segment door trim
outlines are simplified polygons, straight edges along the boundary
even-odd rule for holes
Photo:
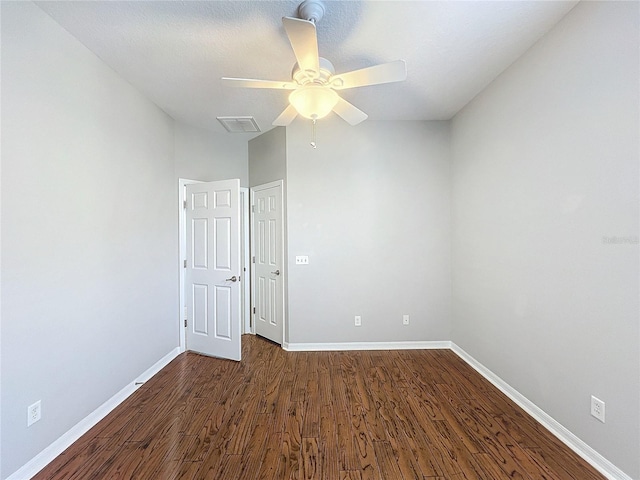
[[[179,178],[179,200],[178,204],[179,216],[179,262],[178,266],[179,272],[179,306],[178,310],[179,342],[179,347],[181,353],[186,351],[186,335],[184,327],[184,322],[186,318],[185,295],[185,270],[183,266],[186,259],[186,212],[184,208],[184,203],[186,200],[186,185],[198,183],[203,183],[202,181]]]
[[[288,338],[286,335],[287,317],[286,303],[288,279],[288,260],[285,255],[286,249],[285,224],[286,212],[286,202],[284,194],[284,180],[279,180],[252,187],[250,189],[250,203],[251,207],[250,212],[250,243],[251,255],[255,257],[255,242],[254,215],[253,208],[255,204],[254,197],[255,192],[279,186],[282,200],[280,234],[282,239],[281,244],[282,272],[282,323],[282,343],[281,347],[284,346]],[[256,322],[254,310],[256,306],[255,295],[256,290],[255,279],[255,264],[252,260],[251,265],[251,319],[252,333],[255,334],[255,328]]]
[[[186,352],[186,338],[184,326],[184,321],[186,317],[184,283],[185,285],[185,272],[182,264],[186,258],[186,232],[184,203],[186,199],[186,185],[205,182],[204,181],[179,178],[178,182],[179,190],[178,201],[179,223],[179,262],[178,266],[179,274],[179,299],[178,316],[179,338],[179,349],[180,353]],[[250,210],[248,198],[250,194],[249,189],[245,187],[240,187],[241,205],[241,249],[241,268],[249,264],[250,260],[249,214]],[[251,323],[251,316],[250,281],[248,281],[252,275],[251,267],[241,273],[244,280],[241,284],[241,327],[241,333],[255,333],[244,329]]]
[[[250,278],[252,277],[251,271],[250,254],[250,193],[248,187],[240,187],[241,243],[241,267],[242,271],[241,294],[241,333],[255,333],[251,331],[251,288]]]

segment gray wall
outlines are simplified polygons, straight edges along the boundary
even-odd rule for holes
[[[285,180],[286,174],[286,129],[283,127],[277,127],[253,139],[248,142],[249,160],[249,185],[252,187],[272,182],[278,180]]]
[[[285,255],[288,250],[286,212],[287,199],[286,182],[286,139],[287,133],[285,127],[276,127],[253,139],[248,142],[249,160],[249,185],[253,187],[280,180],[284,181],[283,196],[284,237],[283,242],[283,248]],[[288,266],[287,258],[283,258],[282,266],[284,275],[284,314],[285,322],[284,341],[288,342],[289,337],[288,328]]]
[[[211,132],[176,121],[174,125],[175,151],[175,177],[194,180],[209,181],[239,178],[241,186],[248,187],[248,150],[246,134],[218,133]]]
[[[322,342],[428,340],[448,340],[450,335],[450,194],[449,131],[447,122],[366,122],[353,128],[334,116],[318,123],[318,147],[315,151],[309,145],[311,130],[310,122],[298,119],[287,130],[287,185],[289,289],[289,341],[293,343]],[[310,265],[295,265],[295,255],[310,255]],[[402,326],[402,314],[411,315],[411,326]],[[362,315],[362,327],[354,327],[354,315]]]
[[[177,187],[174,177],[172,120],[99,60],[33,4],[2,2],[2,253],[2,373],[2,479],[8,476],[178,345],[177,256]],[[43,420],[26,429],[26,407],[41,399]]]
[[[638,2],[581,2],[546,36],[455,117],[452,126],[453,179],[453,323],[452,340],[596,450],[634,478],[640,478],[640,375],[638,282],[639,146]],[[606,424],[590,417],[590,395],[606,401]],[[612,237],[624,238],[610,244]]]

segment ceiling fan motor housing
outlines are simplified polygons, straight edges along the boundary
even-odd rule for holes
[[[322,85],[327,85],[331,76],[335,74],[335,69],[332,63],[328,60],[322,57],[319,57],[320,72],[317,72],[301,70],[297,62],[292,69],[292,79],[300,85],[304,85],[310,83],[316,83]]]
[[[325,8],[324,3],[320,0],[305,0],[299,5],[298,10],[298,14],[300,18],[306,20],[311,21],[316,24],[321,20],[325,12]]]

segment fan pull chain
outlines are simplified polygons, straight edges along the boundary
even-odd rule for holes
[[[314,118],[312,121],[312,139],[310,143],[310,144],[314,150],[315,149],[317,148],[316,139],[316,121]]]

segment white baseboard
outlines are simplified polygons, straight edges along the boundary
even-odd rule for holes
[[[601,473],[611,480],[633,480],[630,477],[558,422],[540,408],[486,367],[453,342],[451,342],[451,350],[525,411],[560,440]]]
[[[451,349],[451,341],[398,341],[396,342],[349,342],[327,343],[293,343],[283,342],[283,348],[288,351],[340,351],[363,350],[396,350],[419,349]]]
[[[69,430],[18,470],[5,480],[29,480],[95,425],[140,387],[136,383],[145,382],[152,377],[179,355],[180,348],[176,347],[138,377],[135,381],[130,383]]]

